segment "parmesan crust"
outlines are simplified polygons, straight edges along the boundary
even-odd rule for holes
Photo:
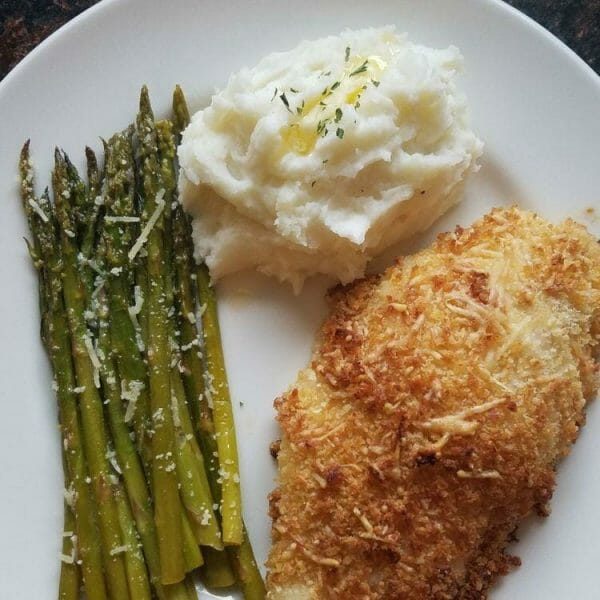
[[[600,245],[582,227],[569,220],[557,227],[531,213],[512,208],[495,210],[471,227],[440,236],[431,248],[399,261],[384,274],[332,291],[332,316],[323,324],[310,366],[301,372],[292,388],[275,402],[283,437],[278,455],[279,487],[270,496],[273,544],[268,561],[268,597],[272,600],[328,599],[485,600],[492,582],[521,562],[504,551],[520,521],[531,512],[547,515],[559,459],[567,454],[585,420],[584,407],[598,389],[600,333]]]

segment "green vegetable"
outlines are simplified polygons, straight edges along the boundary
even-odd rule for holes
[[[170,360],[168,321],[164,279],[165,257],[163,252],[164,208],[164,189],[160,188],[158,148],[155,125],[147,88],[143,87],[140,99],[140,109],[137,119],[137,132],[140,143],[142,174],[142,190],[146,206],[151,215],[144,225],[149,228],[147,244],[148,328],[148,340],[147,353],[153,433],[151,440],[153,493],[155,504],[155,521],[158,534],[162,582],[166,584],[183,580],[186,571],[182,547],[183,537],[175,458],[175,432],[171,409]]]
[[[72,184],[67,163],[58,149],[55,153],[55,166],[52,179],[57,220],[59,224],[59,237],[63,263],[63,294],[71,338],[72,353],[77,383],[78,402],[80,411],[83,437],[83,444],[93,491],[95,497],[104,567],[107,575],[107,583],[111,596],[125,599],[129,597],[123,556],[113,554],[114,549],[123,546],[115,501],[110,480],[110,468],[106,455],[108,447],[101,397],[96,386],[96,371],[90,351],[90,335],[84,318],[86,292],[78,270],[75,225],[70,205]]]
[[[58,242],[55,217],[47,192],[38,200],[33,193],[33,172],[29,155],[29,141],[23,147],[20,160],[21,194],[24,210],[33,239],[29,249],[40,276],[40,301],[43,338],[54,374],[54,382],[59,409],[64,461],[66,465],[67,497],[74,513],[79,555],[82,561],[81,573],[86,594],[90,600],[106,600],[107,594],[104,580],[99,536],[95,519],[96,510],[87,480],[88,476],[83,449],[81,427],[74,390],[77,387],[71,355],[71,342],[67,318],[62,296],[62,259]],[[71,593],[72,588],[63,587],[61,593]]]
[[[247,599],[264,598],[264,587],[242,522],[236,442],[213,292],[207,280],[200,281],[201,299],[194,272],[190,222],[176,198],[176,144],[189,121],[189,112],[180,86],[173,93],[173,121],[154,121],[146,87],[142,89],[136,125],[104,141],[104,167],[100,169],[95,152],[86,147],[87,186],[66,154],[56,150],[53,175],[54,206],[47,193],[36,199],[27,141],[20,158],[21,195],[32,238],[27,247],[39,275],[41,335],[54,371],[62,434],[66,497],[59,599],[74,600],[79,596],[80,577],[88,599],[195,600],[197,595],[189,572],[202,566],[202,578],[209,587],[228,587],[238,580]],[[203,340],[196,322],[199,304],[206,304]],[[206,363],[201,356],[202,340],[206,348]]]
[[[225,544],[241,544],[243,537],[239,467],[235,429],[222,348],[218,318],[216,296],[210,282],[208,271],[205,265],[200,265],[196,271],[199,296],[204,306],[202,317],[206,371],[205,394],[211,396],[213,407],[213,418],[217,443],[220,467],[219,472],[222,494],[220,506],[222,519],[223,540]]]
[[[182,326],[182,339],[189,348],[188,354],[183,353],[184,372],[188,374],[187,389],[189,402],[199,402],[198,430],[203,452],[209,466],[207,473],[213,497],[217,503],[221,503],[221,485],[219,481],[219,466],[211,411],[203,394],[204,386],[198,375],[200,367],[200,358],[193,343],[197,332],[196,328],[187,325],[192,325],[192,319],[185,317],[195,313],[194,294],[189,283],[195,279],[191,274],[192,256],[191,229],[187,218],[179,206],[175,209],[173,225],[179,301]],[[246,599],[259,600],[266,596],[266,590],[256,563],[245,527],[241,545],[228,547],[227,552]],[[234,583],[231,571],[221,552],[206,547],[204,554],[205,564],[203,571],[203,579],[208,588],[228,587]],[[177,86],[173,95],[173,109],[176,131],[182,132],[189,123],[189,114],[186,101],[181,88]],[[225,377],[217,315],[215,311],[211,311],[212,316],[207,315],[206,319],[214,324],[207,333],[211,336],[211,347],[216,349],[211,355],[221,355],[222,372]],[[205,296],[200,295],[200,300],[203,304],[203,319],[210,302],[212,306],[216,301],[212,290],[208,284],[206,270],[201,268],[205,279],[199,282],[206,292]],[[207,361],[207,366],[216,366],[215,361]]]
[[[102,360],[101,375],[108,417],[116,453],[144,552],[151,580],[160,599],[164,598],[184,600],[188,595],[181,583],[165,588],[160,584],[160,561],[157,535],[153,517],[152,504],[141,461],[124,419],[125,415],[121,399],[121,386],[115,366],[115,356],[111,343],[110,313],[107,296],[104,292],[98,311],[99,331],[98,347]],[[102,233],[102,243],[110,249],[104,251],[104,255],[111,255],[111,264],[120,266],[123,271],[112,277],[123,278],[122,283],[126,282],[128,275],[124,261],[125,249],[131,242],[132,236],[128,228],[134,225],[112,220],[116,218],[130,217],[133,210],[133,195],[135,190],[133,152],[131,141],[131,130],[111,137],[106,150],[107,178],[105,200],[106,215]],[[138,351],[133,338],[134,332],[130,332],[131,352],[138,357]],[[145,386],[145,371],[141,383]],[[130,385],[130,393],[135,394]],[[138,395],[136,406],[140,399]]]

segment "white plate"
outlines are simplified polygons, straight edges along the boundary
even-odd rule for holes
[[[483,167],[471,182],[465,201],[412,246],[423,246],[440,230],[471,222],[493,205],[517,202],[555,220],[570,215],[585,221],[584,208],[600,205],[600,79],[572,52],[532,21],[496,0],[439,0],[362,2],[355,0],[254,1],[186,0],[108,0],[75,19],[28,56],[0,85],[1,152],[0,157],[0,269],[1,293],[0,430],[0,597],[14,599],[55,598],[62,511],[60,456],[55,407],[46,360],[39,342],[36,283],[22,239],[26,232],[17,197],[16,156],[24,140],[31,136],[34,159],[46,184],[53,145],[60,144],[74,157],[81,155],[84,143],[92,143],[126,125],[134,114],[140,85],[148,83],[157,112],[166,111],[173,85],[181,82],[195,108],[204,104],[216,86],[223,86],[230,72],[254,63],[265,53],[290,48],[300,41],[353,28],[394,23],[415,41],[435,46],[458,45],[464,53],[467,71],[462,82],[469,96],[474,127],[486,144]],[[322,281],[313,282],[298,299],[275,283],[251,276],[227,281],[220,289],[224,341],[239,434],[246,519],[258,558],[264,562],[270,540],[265,498],[273,485],[274,469],[267,446],[276,435],[271,401],[288,386],[308,356],[314,332],[324,314]],[[571,456],[562,465],[551,518],[528,525],[515,549],[524,561],[520,570],[504,579],[491,594],[497,600],[599,598],[600,524],[597,507],[600,496],[600,409],[593,404],[588,411],[588,424]]]

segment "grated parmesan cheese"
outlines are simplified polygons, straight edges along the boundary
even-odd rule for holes
[[[70,488],[65,488],[63,491],[64,500],[69,507],[73,509],[76,499],[76,492],[72,484],[68,487]]]
[[[114,449],[110,448],[106,451],[106,457],[115,471],[119,474],[123,474],[119,464],[117,460],[116,454]]]
[[[136,404],[141,392],[145,387],[145,385],[142,381],[136,380],[126,381],[128,380],[121,380],[121,399],[128,402],[124,418],[124,420],[127,424],[131,420],[135,412]]]
[[[181,428],[181,422],[177,400],[175,394],[171,394],[171,410],[173,419],[173,423],[176,428]]]
[[[506,402],[508,398],[501,398],[475,406],[455,414],[431,419],[421,424],[422,427],[429,430],[452,435],[453,434],[472,435],[479,425],[479,422],[470,422],[465,419],[470,417],[490,410],[501,404]]]
[[[460,478],[470,478],[493,479],[501,479],[502,477],[500,473],[496,470],[472,471],[466,471],[461,469],[457,471],[457,476]]]
[[[110,555],[113,556],[126,552],[130,550],[129,545],[120,545],[122,546],[117,546],[111,549],[110,551]]]
[[[40,206],[33,198],[29,198],[28,203],[34,211],[41,218],[44,223],[48,223],[49,222],[49,218],[48,217]]]
[[[105,217],[105,221],[111,223],[136,223],[140,222],[140,218],[136,216],[117,216],[107,215]]]
[[[89,357],[91,362],[93,366],[93,374],[94,384],[96,388],[100,388],[100,382],[99,371],[101,364],[89,332],[84,336],[84,344]]]
[[[59,555],[61,562],[71,565],[75,563],[75,552],[74,549],[70,555],[63,554],[65,553],[60,553]]]
[[[165,194],[165,190],[161,188],[158,192],[155,199],[156,207],[140,234],[128,253],[128,257],[130,261],[133,261],[136,256],[145,244],[151,231],[158,220],[165,206],[164,196]]]
[[[134,285],[134,305],[128,307],[128,313],[134,327],[136,336],[136,343],[141,353],[145,350],[145,345],[141,333],[141,328],[137,317],[140,313],[142,309],[144,300],[140,285]]]

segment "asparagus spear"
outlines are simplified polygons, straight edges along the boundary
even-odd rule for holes
[[[110,482],[110,469],[106,456],[107,442],[101,398],[96,387],[96,372],[89,346],[89,333],[84,319],[85,303],[85,289],[79,276],[75,243],[74,224],[69,204],[70,190],[67,164],[58,149],[55,153],[55,168],[52,176],[57,217],[60,227],[60,244],[63,261],[63,293],[71,337],[73,359],[77,381],[84,447],[93,490],[97,504],[99,528],[102,544],[103,560],[107,576],[107,583],[112,597],[127,599],[129,595],[123,557],[115,553],[115,549],[123,546],[116,507]]]
[[[216,301],[216,297],[210,283],[208,271],[205,265],[201,265],[196,269],[197,283],[200,297],[204,302],[202,320],[206,366],[205,394],[212,399],[214,424],[219,456],[221,485],[222,492],[221,507],[223,538],[225,544],[241,544],[243,537],[243,531],[241,505],[241,494],[239,482],[239,467],[233,415],[221,344]]]
[[[220,464],[232,466],[228,476],[223,474],[229,472],[221,466],[220,473],[224,480],[222,486],[223,497],[221,503],[223,513],[228,504],[226,492],[229,479],[234,479],[239,470],[235,442],[235,434],[221,342],[215,294],[210,284],[209,275],[205,265],[200,265],[196,271],[199,296],[205,302],[202,317],[204,344],[206,359],[207,387],[213,388],[213,412],[218,438]],[[265,598],[266,592],[247,533],[242,523],[240,546],[229,546],[228,551],[236,576],[242,587],[245,599],[258,600]],[[218,433],[224,431],[230,432],[233,444],[222,449],[224,445],[222,441],[223,434]],[[237,497],[239,515],[241,521],[241,495]],[[235,506],[233,499],[229,505],[230,509]],[[240,493],[238,484],[237,493]],[[223,527],[225,533],[225,520]],[[237,481],[239,485],[239,475]]]
[[[170,357],[167,310],[163,277],[165,258],[162,251],[163,239],[163,228],[164,190],[159,188],[158,163],[156,132],[147,89],[144,85],[140,99],[140,111],[137,118],[137,129],[142,158],[142,186],[145,202],[152,215],[148,223],[151,227],[147,238],[148,304],[148,360],[150,395],[154,432],[152,436],[153,459],[152,464],[153,494],[155,505],[155,520],[158,534],[161,564],[161,575],[163,583],[174,583],[184,578],[185,568],[182,544],[181,514],[175,462],[175,434],[171,409]]]
[[[74,390],[76,385],[71,355],[71,343],[66,313],[62,298],[61,259],[56,233],[55,217],[46,191],[38,203],[33,192],[33,171],[29,156],[29,141],[22,149],[20,163],[21,187],[23,206],[34,241],[32,245],[36,254],[36,267],[44,274],[41,283],[42,317],[44,324],[44,340],[54,373],[56,393],[59,407],[63,451],[67,477],[70,481],[67,497],[76,516],[75,529],[77,536],[77,551],[82,563],[81,571],[85,591],[90,600],[105,600],[107,596],[103,573],[99,539],[94,517],[95,509],[87,481],[88,477],[82,445],[80,423]]]

